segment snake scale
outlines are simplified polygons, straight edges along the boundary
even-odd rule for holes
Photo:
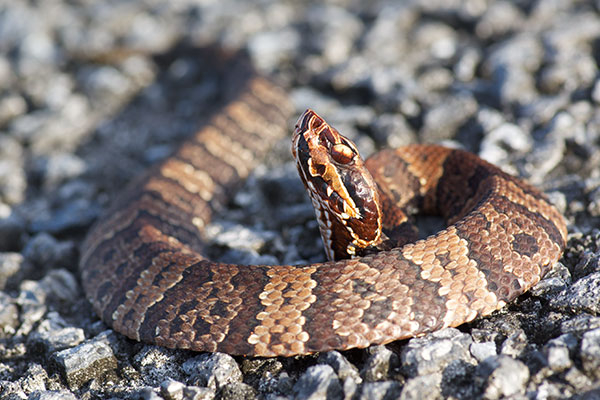
[[[207,260],[202,232],[244,178],[262,160],[273,143],[286,135],[291,106],[285,93],[268,80],[254,73],[248,63],[233,56],[222,58],[220,67],[230,62],[225,77],[231,89],[227,100],[203,128],[184,142],[175,153],[132,182],[91,229],[83,243],[80,265],[84,290],[98,315],[113,329],[133,339],[168,347],[254,356],[288,356],[386,343],[465,323],[498,309],[535,284],[561,255],[566,242],[566,225],[561,215],[539,191],[469,153],[433,145],[414,145],[378,153],[365,162],[377,183],[382,204],[417,208],[442,215],[449,223],[447,228],[425,239],[355,258],[309,265],[229,265]],[[383,222],[399,219],[393,212]]]

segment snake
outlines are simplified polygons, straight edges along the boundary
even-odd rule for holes
[[[329,261],[302,265],[239,265],[216,262],[207,257],[206,227],[223,209],[245,178],[264,160],[274,143],[286,136],[293,109],[287,93],[269,79],[255,72],[247,58],[231,55],[218,58],[229,90],[206,123],[182,143],[173,154],[149,169],[123,189],[89,231],[81,246],[80,269],[83,289],[98,316],[114,330],[134,340],[166,347],[258,357],[290,356],[365,347],[423,335],[448,327],[455,327],[498,310],[537,283],[560,257],[566,244],[567,230],[563,216],[538,189],[468,152],[432,144],[417,144],[382,150],[363,161],[354,145],[312,110],[305,111],[296,124],[292,142],[297,168],[313,203]],[[448,227],[424,239],[414,237],[413,212],[442,215]]]

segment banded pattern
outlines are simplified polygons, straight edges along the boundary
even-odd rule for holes
[[[379,186],[383,204],[409,205],[443,215],[452,225],[433,236],[401,247],[360,258],[302,266],[245,266],[216,263],[203,257],[202,230],[235,187],[262,158],[272,142],[284,136],[291,108],[283,92],[262,78],[248,73],[233,100],[172,156],[132,183],[89,233],[83,245],[80,266],[84,290],[100,317],[117,331],[133,339],[164,346],[254,356],[284,356],[365,346],[419,335],[449,326],[456,326],[496,310],[536,283],[561,255],[567,237],[563,218],[539,191],[468,153],[427,144],[380,152],[366,162]]]

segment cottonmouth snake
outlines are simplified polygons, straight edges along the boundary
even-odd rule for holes
[[[286,356],[384,343],[462,324],[498,309],[535,284],[560,256],[566,241],[566,228],[563,218],[539,191],[468,153],[432,145],[415,145],[379,153],[366,162],[378,184],[382,207],[393,209],[393,203],[441,214],[449,223],[449,227],[423,240],[356,258],[303,266],[225,265],[204,258],[203,230],[241,180],[262,160],[272,143],[286,135],[291,108],[284,92],[252,71],[238,56],[223,56],[219,62],[232,64],[225,77],[234,89],[230,99],[211,120],[172,155],[132,183],[91,230],[83,244],[80,266],[84,290],[98,315],[115,330],[131,338],[168,347],[257,356]],[[403,213],[391,211],[382,224],[404,219]]]

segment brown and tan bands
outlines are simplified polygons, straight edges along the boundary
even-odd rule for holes
[[[115,330],[131,338],[168,347],[254,356],[286,356],[384,343],[462,324],[493,312],[535,284],[561,255],[567,233],[563,218],[539,191],[469,153],[431,145],[417,145],[379,152],[366,163],[378,183],[384,202],[418,206],[427,212],[441,213],[452,225],[435,235],[402,247],[361,258],[303,266],[245,266],[220,264],[203,257],[203,230],[237,184],[262,160],[272,143],[289,134],[288,120],[292,111],[285,93],[265,79],[248,72],[238,81],[233,100],[225,105],[204,128],[180,146],[176,153],[132,183],[91,230],[83,245],[80,265],[84,289],[99,316]]]

